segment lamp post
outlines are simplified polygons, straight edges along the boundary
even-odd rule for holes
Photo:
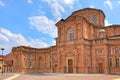
[[[3,73],[3,54],[4,48],[1,48],[2,52],[2,75]]]

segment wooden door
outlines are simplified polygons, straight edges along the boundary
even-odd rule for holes
[[[98,71],[99,73],[103,73],[103,63],[98,63]]]
[[[73,73],[73,59],[68,59],[68,73]]]

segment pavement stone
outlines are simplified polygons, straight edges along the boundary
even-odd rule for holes
[[[1,80],[5,79],[14,75],[16,73],[2,73],[4,74],[0,73],[0,80]]]
[[[7,77],[16,75],[14,74],[19,74],[19,76],[14,79],[11,80],[120,80],[120,75],[116,75],[106,74],[72,74],[58,73],[9,73],[7,74],[7,73],[3,75],[5,76],[6,74],[6,78]],[[3,78],[4,80],[5,78],[5,77]],[[1,79],[1,74],[0,77]]]

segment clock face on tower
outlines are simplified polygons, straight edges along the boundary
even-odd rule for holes
[[[97,20],[97,19],[95,15],[93,16],[92,17],[92,21],[94,24]]]

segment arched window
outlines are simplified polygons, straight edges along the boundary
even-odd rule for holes
[[[104,37],[104,33],[102,32],[100,32],[100,38],[103,38]]]
[[[104,31],[104,29],[100,29],[99,34],[100,34],[100,38],[104,38],[105,29]]]
[[[69,29],[68,32],[68,40],[70,41],[74,40],[74,33],[72,29]]]

